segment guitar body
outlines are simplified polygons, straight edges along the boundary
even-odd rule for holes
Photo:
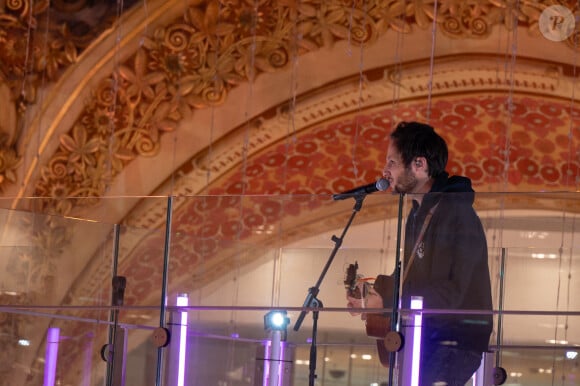
[[[380,338],[384,338],[390,330],[391,318],[383,314],[375,313],[366,314],[366,332],[367,336],[371,337]]]
[[[381,313],[365,313],[365,323],[366,333],[368,337],[376,338],[377,351],[381,365],[388,368],[390,363],[390,356],[391,352],[398,351],[397,344],[400,334],[391,330],[391,317]],[[358,280],[361,276],[357,275],[358,263],[349,265],[344,283],[349,296],[359,299],[363,298],[368,295],[368,290],[365,290],[367,284],[363,284],[361,292]],[[391,276],[379,275],[376,279],[373,286],[374,291],[383,298],[383,305],[387,305],[392,302],[394,286],[394,280]]]
[[[388,368],[390,363],[390,353],[385,344],[385,339],[390,331],[391,318],[383,314],[375,313],[366,314],[366,332],[367,336],[376,338],[376,343],[379,360],[382,366]]]

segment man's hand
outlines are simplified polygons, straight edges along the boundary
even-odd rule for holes
[[[347,303],[347,308],[355,309],[359,309],[359,310],[349,312],[352,316],[361,315],[361,320],[366,320],[366,312],[361,312],[360,309],[370,308],[377,308],[375,309],[383,308],[383,301],[381,296],[371,287],[369,287],[367,292],[367,296],[363,298],[356,298],[348,295],[348,291],[346,295]],[[358,284],[361,286],[366,285],[363,283]],[[362,287],[360,293],[363,293]]]

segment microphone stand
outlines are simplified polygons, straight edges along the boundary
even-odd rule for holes
[[[333,235],[332,240],[335,244],[327,262],[323,269],[319,278],[314,287],[310,287],[304,303],[303,308],[313,308],[313,327],[310,352],[309,375],[309,386],[314,386],[316,377],[316,363],[317,349],[316,345],[319,310],[323,307],[322,302],[317,297],[319,290],[321,284],[335,256],[342,244],[345,235],[356,215],[360,211],[364,199],[368,193],[363,192],[353,195],[355,202],[352,213],[340,237]],[[293,328],[295,332],[299,330],[308,311],[303,309],[296,322]]]

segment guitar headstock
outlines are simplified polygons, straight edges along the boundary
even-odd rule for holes
[[[347,291],[348,296],[359,299],[362,298],[363,294],[361,294],[360,286],[358,285],[358,281],[361,276],[357,274],[358,268],[358,264],[355,260],[355,264],[349,264],[348,268],[347,268],[344,282],[345,288]],[[363,288],[364,291],[364,285]]]

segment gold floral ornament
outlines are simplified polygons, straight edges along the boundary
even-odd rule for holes
[[[13,148],[4,146],[0,142],[0,191],[2,191],[6,183],[16,183],[16,170],[21,163],[22,162],[22,158],[18,156]]]
[[[81,179],[84,177],[86,166],[92,166],[96,163],[95,154],[99,148],[99,138],[97,137],[90,138],[85,127],[81,125],[76,125],[73,129],[72,136],[66,135],[62,135],[60,139],[61,144],[68,154],[67,161],[67,172],[73,175],[75,179]]]
[[[412,32],[411,24],[407,21],[407,14],[405,2],[398,1],[396,2],[381,2],[369,11],[370,16],[376,21],[377,27],[379,33],[385,33],[389,28],[400,33],[408,33]]]
[[[34,194],[42,195],[61,190],[86,197],[97,197],[104,192],[127,163],[140,156],[153,156],[158,153],[163,134],[177,129],[179,122],[194,115],[196,110],[223,104],[230,91],[239,84],[252,81],[262,73],[278,71],[288,66],[292,55],[299,55],[330,46],[341,40],[357,45],[368,44],[390,29],[409,34],[414,26],[424,29],[431,28],[434,20],[445,34],[454,38],[482,38],[489,35],[493,26],[502,25],[511,30],[518,24],[534,32],[539,14],[550,2],[519,2],[512,0],[414,0],[365,1],[355,0],[258,0],[196,0],[187,10],[183,16],[145,36],[139,49],[119,67],[118,71],[102,81],[70,132],[61,137],[61,145],[41,174]],[[63,50],[61,60],[74,60],[75,54],[63,29],[55,46]]]
[[[8,0],[0,3],[0,70],[12,91],[13,100],[21,100],[26,104],[36,103],[37,90],[50,82],[56,81],[66,68],[76,62],[78,56],[94,39],[111,26],[117,12],[116,5],[101,2],[90,4],[84,0],[76,2],[76,7],[64,6],[64,2],[51,2],[47,0],[36,1],[24,0]],[[94,25],[87,25],[85,21],[87,12],[98,16],[92,21]]]

